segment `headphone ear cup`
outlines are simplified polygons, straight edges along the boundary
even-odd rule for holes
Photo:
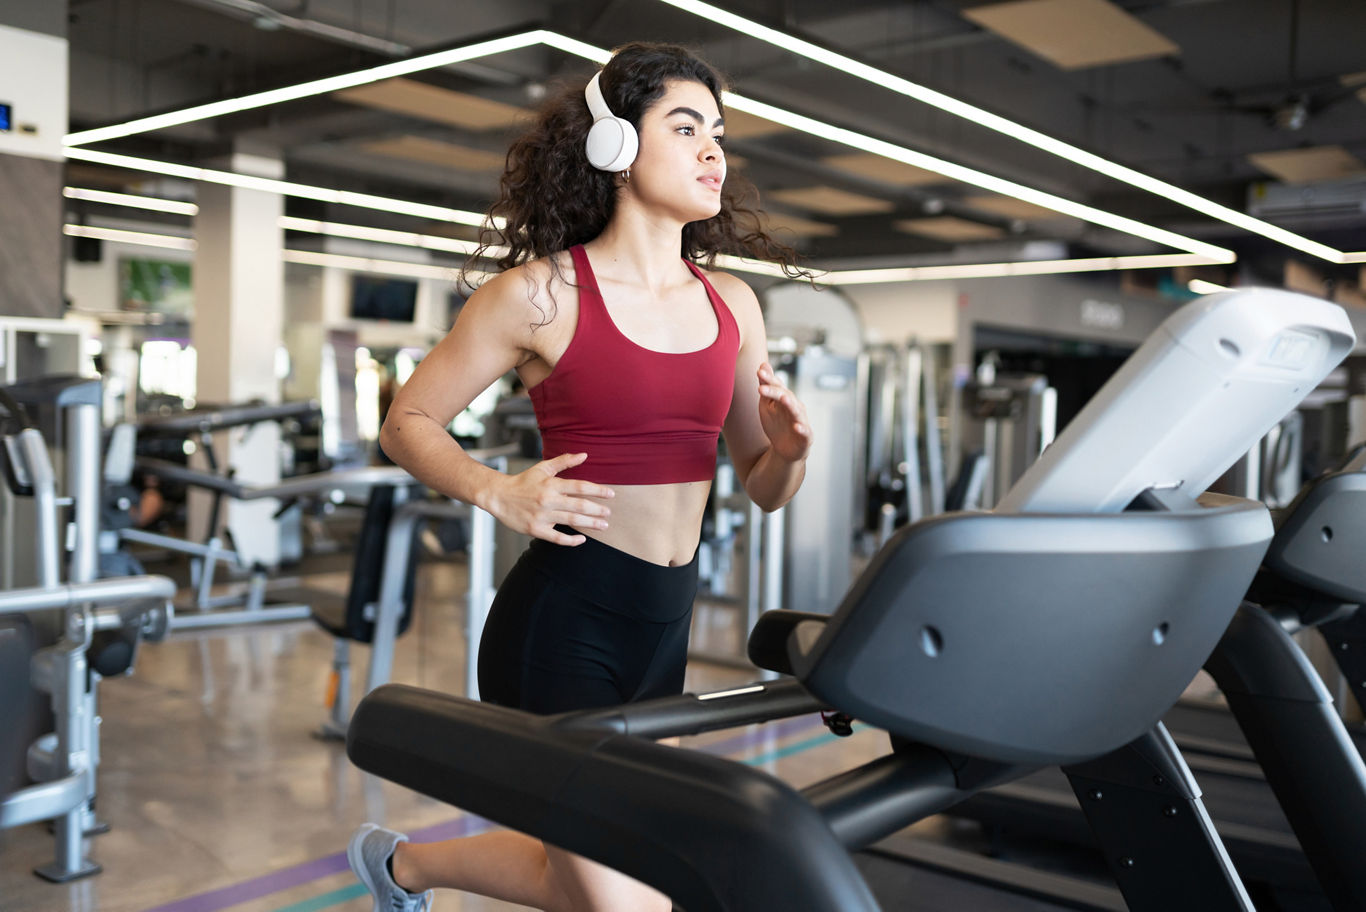
[[[638,136],[630,122],[618,117],[606,117],[596,121],[591,128],[586,141],[586,151],[588,160],[595,168],[611,172],[620,172],[630,167],[638,153]]]

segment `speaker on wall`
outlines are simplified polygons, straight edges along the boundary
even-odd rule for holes
[[[73,256],[75,261],[96,263],[101,261],[102,255],[102,241],[97,238],[74,236],[73,241]]]

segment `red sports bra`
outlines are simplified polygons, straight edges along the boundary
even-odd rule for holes
[[[570,248],[579,292],[578,320],[571,342],[548,377],[529,391],[542,437],[544,459],[567,453],[587,452],[584,463],[560,473],[560,477],[618,484],[660,484],[707,480],[714,477],[718,435],[730,407],[740,338],[732,312],[695,265],[686,263],[703,284],[718,322],[717,336],[709,346],[692,352],[670,353],[643,348],[626,337],[612,321],[582,245]]]

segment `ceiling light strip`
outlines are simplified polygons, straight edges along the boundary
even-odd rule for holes
[[[136,119],[123,123],[66,134],[63,142],[69,146],[78,146],[248,110],[336,91],[478,58],[545,43],[548,33],[535,30],[385,64],[371,68],[192,107]]]
[[[1233,262],[1234,254],[1229,250],[1079,203],[899,146],[738,95],[725,93],[726,105],[819,137],[844,144],[943,175],[949,178],[1009,196],[1149,240],[1223,262]]]
[[[63,150],[68,158],[175,177],[279,194],[292,197],[303,198],[480,227],[484,222],[484,215],[480,213],[328,188],[319,187],[260,177],[73,147]]]
[[[62,190],[64,197],[77,200],[192,216],[196,214],[198,209],[197,205],[189,202],[90,189],[84,188],[66,187]]]
[[[297,264],[348,269],[354,271],[399,275],[417,278],[428,278],[456,283],[462,274],[458,267],[433,265],[302,250],[284,249],[283,254],[284,261]],[[487,273],[471,270],[464,275],[477,283],[487,277]]]
[[[791,52],[922,102],[1136,187],[1172,200],[1203,214],[1310,254],[1337,263],[1345,262],[1342,252],[1236,210],[1219,204],[1178,187],[1099,156],[975,106],[837,53],[752,21],[700,0],[661,0],[672,6]]]
[[[1143,238],[1227,262],[1234,260],[1230,251],[1040,191],[803,116],[727,92],[726,104],[816,136],[830,139],[959,180]],[[408,202],[215,171],[93,152],[67,145],[67,157],[133,167],[163,173],[257,189],[284,188],[276,191],[290,195],[476,225],[482,225],[483,215],[455,210],[445,210]],[[443,55],[483,48],[480,55],[540,43],[601,63],[610,59],[611,52],[549,31],[541,30],[497,40],[511,45],[488,42],[332,78],[277,90],[293,98],[335,90],[335,80],[343,80],[348,87],[393,75],[388,68],[397,65],[411,66],[407,73],[453,61]],[[229,101],[241,102],[240,110],[286,99],[265,93]],[[186,115],[178,123],[213,115],[202,113],[207,106],[172,113]],[[147,126],[144,119],[121,126],[144,125],[117,135],[127,135],[167,124]]]
[[[960,278],[984,278],[1207,265],[1211,260],[1192,254],[1172,254],[1061,260],[1048,260],[881,269],[836,271],[817,276],[815,280],[820,284],[843,285],[942,280]],[[460,274],[460,268],[312,251],[285,249],[282,258],[291,263],[454,281]],[[193,250],[196,242],[190,238],[68,224],[63,227],[66,234],[148,246]],[[723,256],[716,258],[723,267],[781,276],[781,268],[774,264]],[[308,220],[283,218],[280,225],[298,230],[363,228]],[[464,274],[477,284],[489,276],[488,272],[469,270]],[[381,229],[363,229],[369,233]]]
[[[284,216],[279,219],[279,225],[283,229],[350,239],[365,240],[394,245],[457,253],[471,255],[481,246],[476,242],[454,238],[309,219]],[[500,256],[506,254],[506,248],[489,248],[485,254],[489,256]]]
[[[106,241],[173,249],[196,250],[197,242],[191,238],[81,225],[67,224],[63,228],[63,233],[69,236],[90,238]]]
[[[978,278],[999,278],[1137,269],[1208,265],[1215,261],[1193,254],[1170,254],[1029,261],[836,271],[817,278],[818,283],[839,286],[847,285],[931,281]]]

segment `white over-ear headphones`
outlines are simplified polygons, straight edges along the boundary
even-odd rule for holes
[[[638,135],[632,124],[626,120],[613,115],[607,105],[599,84],[600,71],[592,77],[585,90],[587,104],[594,121],[586,140],[586,152],[589,162],[597,169],[612,172],[620,172],[628,169],[638,154]]]

